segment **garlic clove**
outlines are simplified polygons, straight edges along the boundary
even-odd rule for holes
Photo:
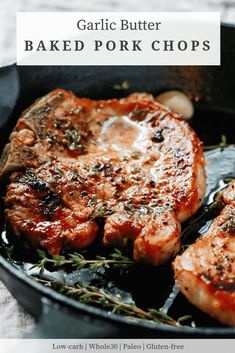
[[[158,102],[167,106],[172,110],[182,115],[186,120],[191,119],[194,113],[194,108],[192,103],[190,99],[183,93],[179,91],[175,91],[171,90],[173,91],[167,91],[157,96],[156,99]]]

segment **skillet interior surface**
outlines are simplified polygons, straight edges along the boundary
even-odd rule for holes
[[[9,134],[22,110],[28,106],[37,98],[51,90],[59,87],[72,90],[78,95],[96,99],[118,97],[122,97],[134,91],[143,91],[152,93],[156,95],[164,90],[179,89],[190,95],[195,104],[196,112],[192,124],[202,141],[208,145],[219,144],[222,134],[226,135],[228,143],[235,143],[235,103],[234,99],[235,85],[235,69],[232,63],[235,58],[235,52],[231,53],[231,43],[233,39],[235,49],[235,36],[232,29],[224,28],[221,35],[226,36],[226,42],[231,37],[229,48],[224,45],[222,53],[222,66],[209,68],[203,67],[22,67],[17,70],[19,77],[19,94],[17,102],[8,119],[1,121],[1,149],[7,141]],[[173,318],[188,314],[192,315],[197,327],[193,328],[172,328],[131,321],[114,314],[109,314],[102,310],[78,303],[39,285],[26,277],[24,272],[28,273],[29,265],[34,259],[29,257],[22,249],[14,253],[14,266],[7,264],[2,255],[0,259],[2,267],[0,274],[3,280],[19,301],[36,317],[40,316],[42,309],[41,297],[47,297],[63,304],[66,310],[79,311],[85,321],[102,319],[103,333],[94,333],[89,337],[104,336],[139,336],[139,328],[142,336],[163,336],[168,335],[174,337],[184,335],[188,337],[196,335],[203,336],[235,336],[235,329],[226,328],[204,314],[187,302],[174,285],[171,265],[167,264],[156,269],[140,265],[121,276],[116,272],[94,275],[85,271],[68,275],[52,271],[46,274],[52,278],[65,277],[71,282],[77,279],[95,282],[98,286],[102,286],[120,294],[127,301],[135,300],[138,305],[144,308],[155,307],[164,307]],[[235,150],[232,146],[223,150],[219,148],[213,151],[208,152],[207,158],[213,162],[207,165],[208,184],[207,195],[205,203],[210,203],[215,193],[226,184],[226,177],[235,177],[235,171],[234,162]],[[191,242],[209,226],[212,217],[210,215],[196,225],[187,235],[185,242]],[[130,86],[127,90],[115,90],[115,85],[120,84],[126,80]],[[11,235],[7,239],[2,218],[2,242],[8,242]],[[94,253],[104,251],[98,243],[90,251]],[[114,322],[119,331],[109,331]],[[14,75],[9,77],[14,81],[17,77],[13,68]],[[67,332],[64,327],[64,337],[69,336]],[[14,88],[18,89],[17,81]],[[0,95],[4,95],[3,88]],[[50,334],[55,337],[56,332]],[[109,321],[109,326],[104,325]]]

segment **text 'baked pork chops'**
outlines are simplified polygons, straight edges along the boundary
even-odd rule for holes
[[[203,311],[225,324],[235,326],[235,179],[220,195],[220,202],[223,209],[219,216],[213,221],[212,225],[206,234],[200,238],[185,251],[182,255],[177,257],[174,263],[175,277],[178,285],[181,291],[187,298],[191,302]]]
[[[97,218],[103,217],[106,221],[102,230],[104,244],[118,247],[125,246],[129,238],[133,243],[134,260],[157,265],[174,256],[180,250],[180,224],[193,214],[201,205],[205,191],[204,159],[200,142],[195,133],[181,117],[155,101],[151,95],[136,93],[126,98],[100,101],[79,98],[70,92],[55,90],[38,101],[22,114],[10,138],[10,144],[6,147],[2,161],[2,175],[11,174],[5,201],[7,222],[15,234],[24,237],[30,245],[46,249],[52,255],[58,254],[65,249],[79,249],[88,246],[96,238],[98,230]]]

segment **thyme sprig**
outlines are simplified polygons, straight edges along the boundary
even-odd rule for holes
[[[83,303],[87,303],[100,306],[104,308],[120,314],[123,314],[128,317],[133,319],[140,320],[145,320],[159,324],[164,324],[174,326],[181,326],[180,322],[190,318],[187,315],[177,320],[175,320],[169,316],[161,310],[153,309],[149,309],[146,311],[140,308],[134,304],[125,303],[122,299],[120,295],[115,295],[111,293],[106,290],[102,289],[92,286],[84,285],[80,283],[76,283],[74,287],[69,286],[61,282],[54,282],[36,277],[34,277],[37,281],[43,284],[56,290],[61,293],[69,296],[73,298],[78,300]]]
[[[114,89],[119,90],[128,90],[130,87],[130,83],[129,85],[128,81],[124,80],[126,81],[121,82],[123,83],[118,84],[114,84],[113,87]]]
[[[8,261],[11,263],[13,262],[13,255],[14,249],[13,245],[10,246],[9,244],[9,246],[5,244],[2,245],[4,253]]]
[[[21,174],[16,177],[16,181],[19,182],[23,183],[24,184],[35,183],[37,180],[35,175],[32,170],[26,170],[24,174]]]
[[[134,265],[134,261],[127,257],[122,254],[120,250],[115,249],[114,253],[111,254],[109,259],[103,256],[96,256],[96,259],[85,259],[82,254],[78,253],[69,254],[67,258],[61,255],[57,255],[52,257],[47,257],[47,254],[42,250],[38,250],[38,254],[40,259],[36,264],[31,267],[31,269],[36,268],[40,268],[40,275],[42,275],[45,269],[46,265],[51,264],[52,266],[57,268],[69,265],[78,270],[87,266],[89,266],[92,271],[96,272],[100,267],[109,268],[111,266],[124,269]]]
[[[76,149],[80,151],[78,152],[84,153],[85,151],[85,146],[81,144],[81,137],[80,133],[76,130],[75,129],[73,130],[67,130],[65,134],[70,140],[69,149],[72,151]]]
[[[227,136],[224,134],[222,134],[221,137],[221,141],[216,145],[211,145],[203,146],[203,150],[205,151],[209,151],[217,148],[221,148],[222,152],[224,148],[229,146],[228,142],[227,141]]]

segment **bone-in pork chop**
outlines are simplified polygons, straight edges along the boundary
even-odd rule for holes
[[[167,260],[179,252],[180,245],[180,224],[193,214],[201,205],[205,191],[204,159],[200,142],[195,133],[181,117],[155,101],[151,95],[135,93],[126,98],[98,101],[77,98],[73,93],[57,89],[36,102],[22,114],[10,138],[10,144],[6,147],[2,163],[2,175],[11,175],[5,200],[7,222],[14,233],[23,238],[32,246],[45,248],[51,255],[58,254],[65,249],[79,249],[88,246],[96,237],[99,229],[105,245],[119,247],[126,246],[129,239],[133,242],[134,260],[157,265]],[[104,218],[104,226],[98,226],[97,219]]]
[[[187,298],[192,303],[200,309],[225,324],[235,326],[235,180],[220,195],[221,204],[225,206],[220,214],[214,221],[208,232],[187,249],[181,256],[178,256],[174,262],[174,267],[176,280],[181,291]]]

